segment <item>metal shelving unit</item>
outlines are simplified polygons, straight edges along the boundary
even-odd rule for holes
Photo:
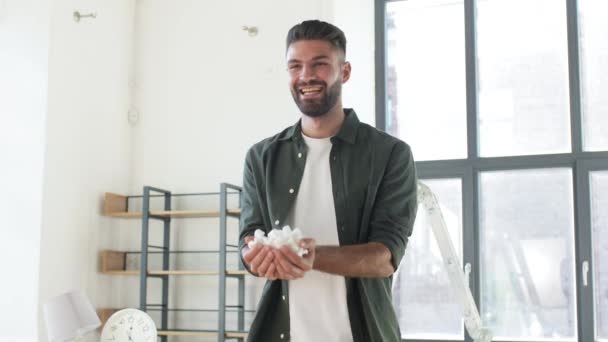
[[[104,215],[119,218],[141,218],[142,222],[140,250],[130,252],[102,251],[102,273],[114,275],[139,275],[140,286],[139,309],[148,312],[160,312],[161,320],[158,332],[162,342],[166,342],[169,336],[217,336],[219,341],[234,339],[242,342],[246,338],[245,323],[245,312],[254,312],[245,308],[245,277],[248,273],[238,258],[238,269],[230,271],[227,267],[227,253],[238,253],[238,245],[228,243],[228,218],[240,219],[240,209],[228,209],[228,195],[238,194],[240,204],[241,187],[226,183],[221,183],[219,193],[192,193],[174,194],[167,190],[144,185],[143,195],[125,196],[107,193],[104,208]],[[187,276],[185,275],[212,276],[219,276],[219,302],[218,309],[182,309],[169,307],[169,290],[170,276]],[[206,217],[219,217],[220,223],[219,250],[174,251],[170,250],[171,221],[175,218],[203,218]],[[169,312],[218,312],[218,330],[194,330],[170,329],[168,323]],[[185,253],[214,253],[219,255],[218,271],[188,270],[170,270],[170,255]],[[219,196],[219,211],[179,210],[172,210],[172,199],[176,197],[189,196],[214,196]],[[149,277],[162,280],[160,303],[148,303],[148,283]],[[163,222],[163,238],[162,245],[150,245],[150,223],[151,219]],[[238,286],[238,299],[236,305],[226,305],[227,279],[236,279]],[[126,270],[126,254],[141,254],[139,270]],[[162,254],[162,270],[150,270],[148,262],[151,254]],[[226,329],[226,313],[237,313],[237,331]],[[142,212],[128,211],[131,198],[142,198]],[[151,210],[151,198],[163,197],[163,210]]]
[[[219,303],[218,336],[226,336],[226,313],[228,308],[236,309],[238,317],[237,328],[239,332],[244,332],[245,304],[245,277],[247,273],[239,257],[238,272],[229,272],[226,259],[228,248],[234,248],[238,254],[238,244],[228,244],[227,237],[227,223],[228,217],[240,218],[240,215],[233,214],[229,213],[227,204],[228,198],[228,189],[237,190],[239,194],[239,204],[240,202],[241,187],[225,183],[220,184],[220,235],[219,248],[220,252],[219,259]],[[237,280],[238,284],[238,304],[235,306],[230,306],[226,304],[226,282],[227,278],[233,278]],[[240,342],[245,340],[242,338],[236,338]],[[220,337],[219,341],[224,341]]]

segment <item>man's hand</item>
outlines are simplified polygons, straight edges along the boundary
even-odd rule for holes
[[[302,257],[299,256],[288,247],[284,246],[279,249],[273,249],[272,252],[274,255],[274,263],[276,266],[277,277],[280,279],[291,280],[303,277],[305,273],[311,270],[313,266],[315,257],[315,240],[307,238],[299,241],[299,246],[307,250],[309,253]]]
[[[274,255],[271,250],[271,246],[264,246],[257,244],[253,248],[245,247],[242,250],[243,261],[247,264],[251,271],[259,276],[272,280],[277,279],[276,266],[274,262]],[[245,238],[246,245],[253,240],[254,236],[249,236]]]

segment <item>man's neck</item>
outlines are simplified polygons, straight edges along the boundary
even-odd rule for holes
[[[317,117],[310,117],[302,114],[301,125],[303,134],[309,137],[319,139],[332,137],[338,133],[345,119],[345,114],[341,104],[337,103],[332,110],[324,115]]]

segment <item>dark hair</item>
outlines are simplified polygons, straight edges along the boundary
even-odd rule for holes
[[[304,21],[292,27],[288,32],[286,40],[286,48],[287,50],[292,43],[302,40],[322,40],[330,43],[345,55],[346,53],[346,38],[342,30],[335,26],[329,23],[317,20],[307,20],[309,21]]]

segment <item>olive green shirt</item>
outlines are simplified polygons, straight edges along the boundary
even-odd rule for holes
[[[410,147],[404,142],[375,128],[360,122],[352,109],[344,109],[346,116],[339,133],[331,138],[330,166],[332,186],[340,246],[378,242],[383,244],[391,251],[393,268],[396,270],[403,256],[414,223],[417,207],[416,171]],[[245,237],[252,235],[257,228],[267,232],[274,228],[282,227],[298,193],[306,161],[307,147],[302,137],[300,121],[295,125],[254,145],[247,153],[244,171],[243,188],[241,197],[240,248],[244,247]],[[354,342],[376,341],[381,342],[401,341],[398,322],[392,303],[392,277],[382,278],[346,278],[347,304]],[[288,341],[290,337],[288,281],[284,280],[266,281],[257,312],[248,334],[248,341],[259,342]],[[323,303],[319,303],[319,310],[324,310]]]

